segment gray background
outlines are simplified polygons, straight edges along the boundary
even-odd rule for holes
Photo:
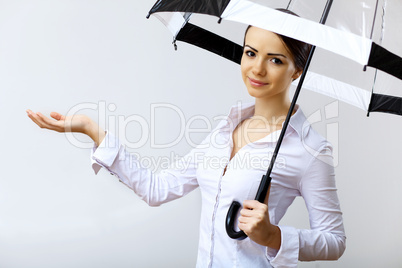
[[[24,111],[29,108],[47,115],[52,111],[66,113],[78,105],[88,103],[99,106],[113,104],[117,109],[102,114],[99,110],[81,110],[107,128],[112,122],[101,118],[126,118],[137,114],[150,123],[151,103],[169,103],[179,108],[188,119],[198,115],[208,117],[214,126],[213,116],[227,114],[229,107],[239,101],[252,101],[243,85],[237,65],[185,44],[179,43],[179,50],[174,52],[169,31],[155,18],[146,21],[145,16],[155,1],[99,0],[85,0],[31,1],[0,1],[0,133],[1,149],[0,160],[2,173],[0,177],[0,267],[193,267],[196,260],[200,203],[200,194],[197,190],[180,200],[155,208],[150,208],[118,180],[103,170],[96,177],[90,166],[90,149],[73,145],[65,135],[40,129],[29,120]],[[300,267],[402,267],[401,251],[402,247],[402,196],[401,117],[384,114],[372,114],[368,119],[364,111],[316,94],[304,91],[299,101],[306,115],[321,113],[324,119],[312,125],[335,145],[337,182],[347,236],[347,249],[340,261],[300,263]],[[156,143],[166,143],[175,139],[181,122],[174,110],[162,109],[155,114]],[[175,145],[161,149],[151,148],[150,141],[134,151],[145,157],[166,157],[173,153],[184,155],[191,147],[185,138]],[[308,217],[302,198],[297,198],[281,224],[308,229]],[[141,137],[141,127],[133,121],[118,135],[134,142]],[[335,110],[337,117],[326,119],[325,106]],[[77,139],[88,145],[89,138],[77,135]],[[200,141],[205,134],[194,134],[193,141]],[[198,121],[191,126],[204,128],[205,124]]]

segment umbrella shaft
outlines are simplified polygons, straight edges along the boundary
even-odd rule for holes
[[[271,159],[269,167],[265,176],[269,178],[275,162],[277,155],[285,134],[288,125],[294,109],[296,103],[301,90],[302,86],[313,56],[316,47],[312,46],[307,60],[305,65],[297,87],[293,97],[292,101],[281,132],[278,141]],[[320,20],[320,24],[325,24],[330,10],[332,5],[333,0],[328,0],[324,9],[322,16]],[[263,190],[268,191],[268,188]]]

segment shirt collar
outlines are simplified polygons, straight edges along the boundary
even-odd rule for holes
[[[254,115],[255,105],[254,103],[246,103],[238,102],[237,104],[232,106],[229,112],[227,119],[227,124],[229,124],[228,129],[232,132],[240,122]],[[292,130],[296,132],[300,139],[303,139],[308,133],[309,128],[310,130],[310,125],[300,107],[296,103],[295,110],[296,111],[291,117],[288,128],[287,127],[286,135],[290,133]],[[277,136],[279,137],[279,130]]]

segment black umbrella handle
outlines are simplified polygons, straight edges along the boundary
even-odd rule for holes
[[[234,228],[236,217],[236,216],[241,205],[238,201],[233,201],[228,211],[226,219],[226,231],[229,237],[233,239],[242,240],[246,238],[248,236],[242,231],[236,231]]]
[[[241,206],[240,202],[234,201],[233,201],[228,211],[226,219],[226,231],[229,237],[233,239],[242,240],[246,238],[248,236],[242,231],[238,231],[234,230],[234,225],[236,218],[236,216]],[[270,185],[271,179],[272,178],[266,175],[263,175],[255,199],[262,203],[264,202]]]

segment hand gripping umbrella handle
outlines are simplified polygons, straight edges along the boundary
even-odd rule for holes
[[[248,236],[242,231],[238,231],[234,230],[234,225],[238,211],[241,206],[240,202],[234,201],[233,201],[228,211],[226,219],[226,231],[229,237],[233,239],[242,240],[246,238]],[[267,176],[268,175],[263,175],[261,181],[260,186],[256,195],[255,200],[257,200],[262,203],[263,203],[266,197],[271,180],[271,177]]]

